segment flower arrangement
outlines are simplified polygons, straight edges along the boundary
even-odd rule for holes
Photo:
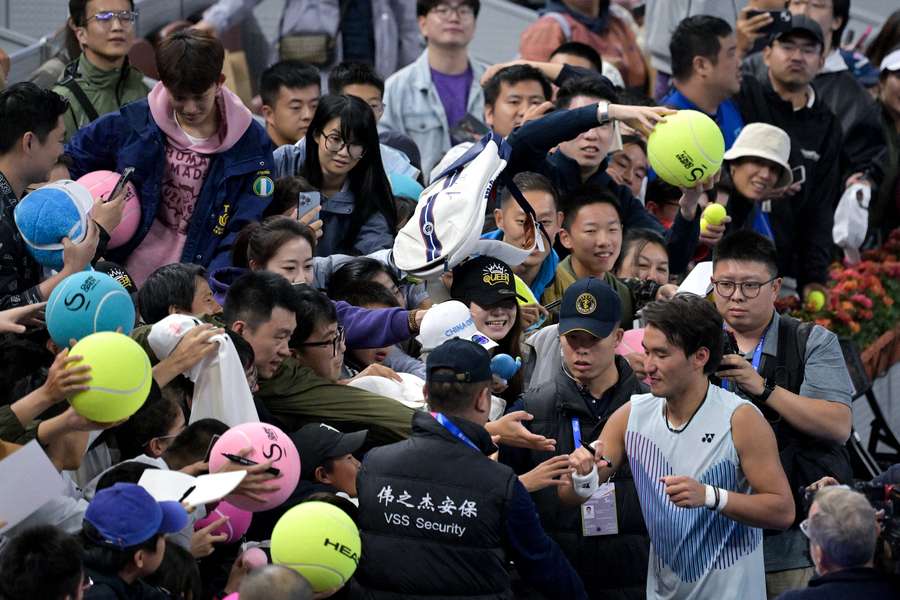
[[[813,321],[829,329],[841,337],[853,339],[860,348],[865,348],[883,334],[900,324],[900,246],[900,229],[895,229],[881,247],[864,252],[860,263],[852,265],[833,264],[830,269],[825,303],[819,308],[814,301],[807,300],[804,304],[796,297],[780,298],[776,307],[779,311],[807,321]]]

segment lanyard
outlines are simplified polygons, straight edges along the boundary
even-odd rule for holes
[[[574,448],[577,449],[581,446],[582,441],[580,425],[578,418],[573,416],[571,420],[572,426],[574,444]]]
[[[764,332],[754,350],[751,362],[753,369],[758,372],[758,370],[761,360],[762,353],[767,331]],[[725,389],[730,391],[731,386],[731,382],[727,381],[723,381],[721,386]]]
[[[441,413],[437,412],[432,412],[430,413],[436,421],[446,429],[455,437],[472,448],[481,453],[480,448],[465,435],[459,428],[459,427]]]

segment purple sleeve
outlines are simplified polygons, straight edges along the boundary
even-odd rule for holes
[[[412,335],[409,326],[409,311],[398,308],[368,309],[354,306],[342,301],[334,301],[334,305],[336,310],[338,323],[344,327],[346,337],[345,342],[348,349],[380,348],[393,345],[409,339]]]

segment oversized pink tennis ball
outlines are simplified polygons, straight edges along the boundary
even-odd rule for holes
[[[299,480],[301,469],[299,453],[288,435],[275,426],[264,423],[245,423],[231,428],[217,440],[212,450],[209,463],[210,472],[218,472],[231,461],[224,454],[238,455],[242,449],[251,448],[251,452],[244,457],[257,463],[273,460],[272,466],[280,471],[280,478],[270,480],[270,484],[279,486],[279,490],[262,494],[266,499],[263,503],[239,494],[231,494],[225,500],[239,508],[253,512],[269,510],[282,504],[294,491]]]
[[[126,186],[126,197],[122,220],[110,235],[110,240],[108,244],[108,249],[114,249],[124,245],[136,234],[141,218],[141,205],[135,187],[130,181]],[[107,200],[119,179],[121,174],[112,171],[100,170],[85,174],[76,181],[81,184],[89,190],[96,204]]]
[[[225,501],[220,501],[213,510],[209,511],[208,515],[194,524],[194,531],[199,530],[210,525],[216,521],[224,517],[230,517],[227,521],[210,532],[215,535],[220,535],[224,534],[229,537],[222,543],[233,543],[239,541],[247,531],[250,526],[252,518],[252,513],[246,510],[241,509]]]
[[[263,550],[257,547],[253,547],[245,551],[241,556],[241,562],[251,570],[264,566],[268,564],[268,558]]]

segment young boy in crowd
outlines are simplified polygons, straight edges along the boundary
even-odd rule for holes
[[[321,93],[320,72],[313,66],[298,61],[286,60],[274,64],[264,71],[260,79],[260,95],[262,102],[262,114],[266,124],[266,131],[276,147],[288,144],[294,144],[306,135],[306,131],[315,113]]]
[[[621,251],[623,235],[621,209],[616,198],[606,189],[586,186],[563,200],[563,226],[560,232],[560,241],[564,247],[570,250],[571,254],[558,264],[554,281],[544,290],[542,305],[556,305],[561,300],[566,289],[577,280],[589,276],[601,279],[616,291],[622,303],[622,316],[621,327],[630,330],[638,308],[637,297],[665,297],[674,293],[674,286],[660,286],[651,280],[644,284],[651,288],[651,292],[637,294],[612,274]]]
[[[72,177],[104,168],[121,172],[128,167],[135,167],[133,181],[140,199],[142,216],[137,232],[127,244],[110,252],[108,258],[124,264],[139,286],[159,266],[180,262],[194,262],[205,267],[226,265],[233,240],[247,222],[258,220],[274,192],[272,145],[262,126],[254,122],[250,112],[232,92],[223,87],[224,48],[219,40],[195,30],[182,30],[162,40],[155,55],[161,78],[146,100],[136,101],[78,131],[65,150],[73,158]]]
[[[188,515],[180,503],[172,501],[158,502],[143,488],[135,484],[119,483],[96,494],[85,514],[81,539],[84,550],[85,571],[93,583],[84,596],[85,600],[102,599],[113,597],[123,600],[142,600],[156,597],[157,593],[142,579],[158,570],[165,552],[165,535],[180,531],[188,522]]]

